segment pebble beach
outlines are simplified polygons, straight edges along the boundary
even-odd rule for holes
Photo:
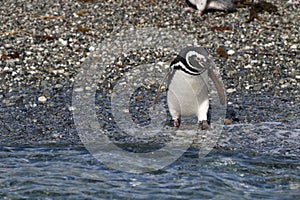
[[[208,12],[199,18],[194,12],[184,12],[185,2],[178,0],[171,1],[163,0],[127,1],[113,0],[103,1],[91,0],[63,1],[25,0],[11,1],[0,1],[0,145],[37,145],[48,144],[57,145],[62,144],[69,145],[81,143],[73,122],[71,98],[74,79],[86,59],[98,48],[102,41],[129,27],[140,28],[154,27],[183,32],[196,38],[198,43],[209,51],[218,68],[227,92],[228,103],[224,130],[216,148],[222,150],[244,151],[258,153],[289,155],[296,156],[300,155],[300,52],[300,2],[280,1],[266,1],[275,6],[273,10],[257,10],[257,17],[250,21],[251,6],[247,4],[240,4],[235,12],[228,13],[220,12]],[[133,65],[137,65],[155,60],[169,61],[173,53],[153,49],[146,57],[144,51],[135,52],[126,59]],[[125,65],[123,61],[114,65]]]

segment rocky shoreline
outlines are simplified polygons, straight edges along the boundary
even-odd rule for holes
[[[186,14],[183,10],[185,1],[120,1],[116,0],[106,1],[57,1],[9,1],[0,1],[0,86],[0,145],[81,144],[73,121],[72,110],[72,90],[74,79],[85,60],[97,50],[103,41],[130,27],[137,29],[148,27],[156,27],[185,33],[196,38],[198,43],[208,49],[218,67],[226,89],[228,98],[227,116],[228,120],[218,146],[224,149],[284,154],[283,155],[300,155],[300,103],[299,99],[300,75],[300,37],[299,18],[300,5],[277,0],[271,3],[278,8],[276,12],[262,11],[258,13],[259,18],[248,23],[251,7],[241,4],[234,13],[210,12],[200,17],[191,12]],[[112,66],[121,69],[128,64],[135,66],[155,60],[168,61],[174,52],[166,52],[154,49],[146,53],[140,49],[117,62]]]

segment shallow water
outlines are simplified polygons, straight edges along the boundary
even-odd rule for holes
[[[60,146],[0,147],[0,199],[7,199],[122,199],[241,199],[300,199],[300,161],[298,157],[250,154],[244,154],[240,152],[222,152],[214,150],[203,158],[199,158],[196,149],[190,149],[179,159],[174,163],[161,170],[150,173],[140,174],[132,174],[107,168],[93,157],[83,146],[78,145],[70,147]]]

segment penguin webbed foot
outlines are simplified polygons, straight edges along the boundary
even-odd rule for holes
[[[199,121],[198,125],[199,123],[199,128],[198,129],[204,130],[208,130],[209,129],[209,125],[207,120],[201,120],[203,121]]]
[[[197,12],[198,17],[201,17],[203,14],[203,12],[199,10]]]
[[[180,120],[178,117],[177,119],[173,119],[173,126],[177,128],[179,128],[180,124]]]

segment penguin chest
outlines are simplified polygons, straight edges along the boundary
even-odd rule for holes
[[[203,103],[208,103],[208,88],[207,83],[208,77],[207,72],[197,76],[193,76],[186,73],[180,70],[177,70],[170,79],[169,82],[167,96],[167,101],[168,105],[171,115],[182,116],[187,116],[198,115],[199,109]]]

